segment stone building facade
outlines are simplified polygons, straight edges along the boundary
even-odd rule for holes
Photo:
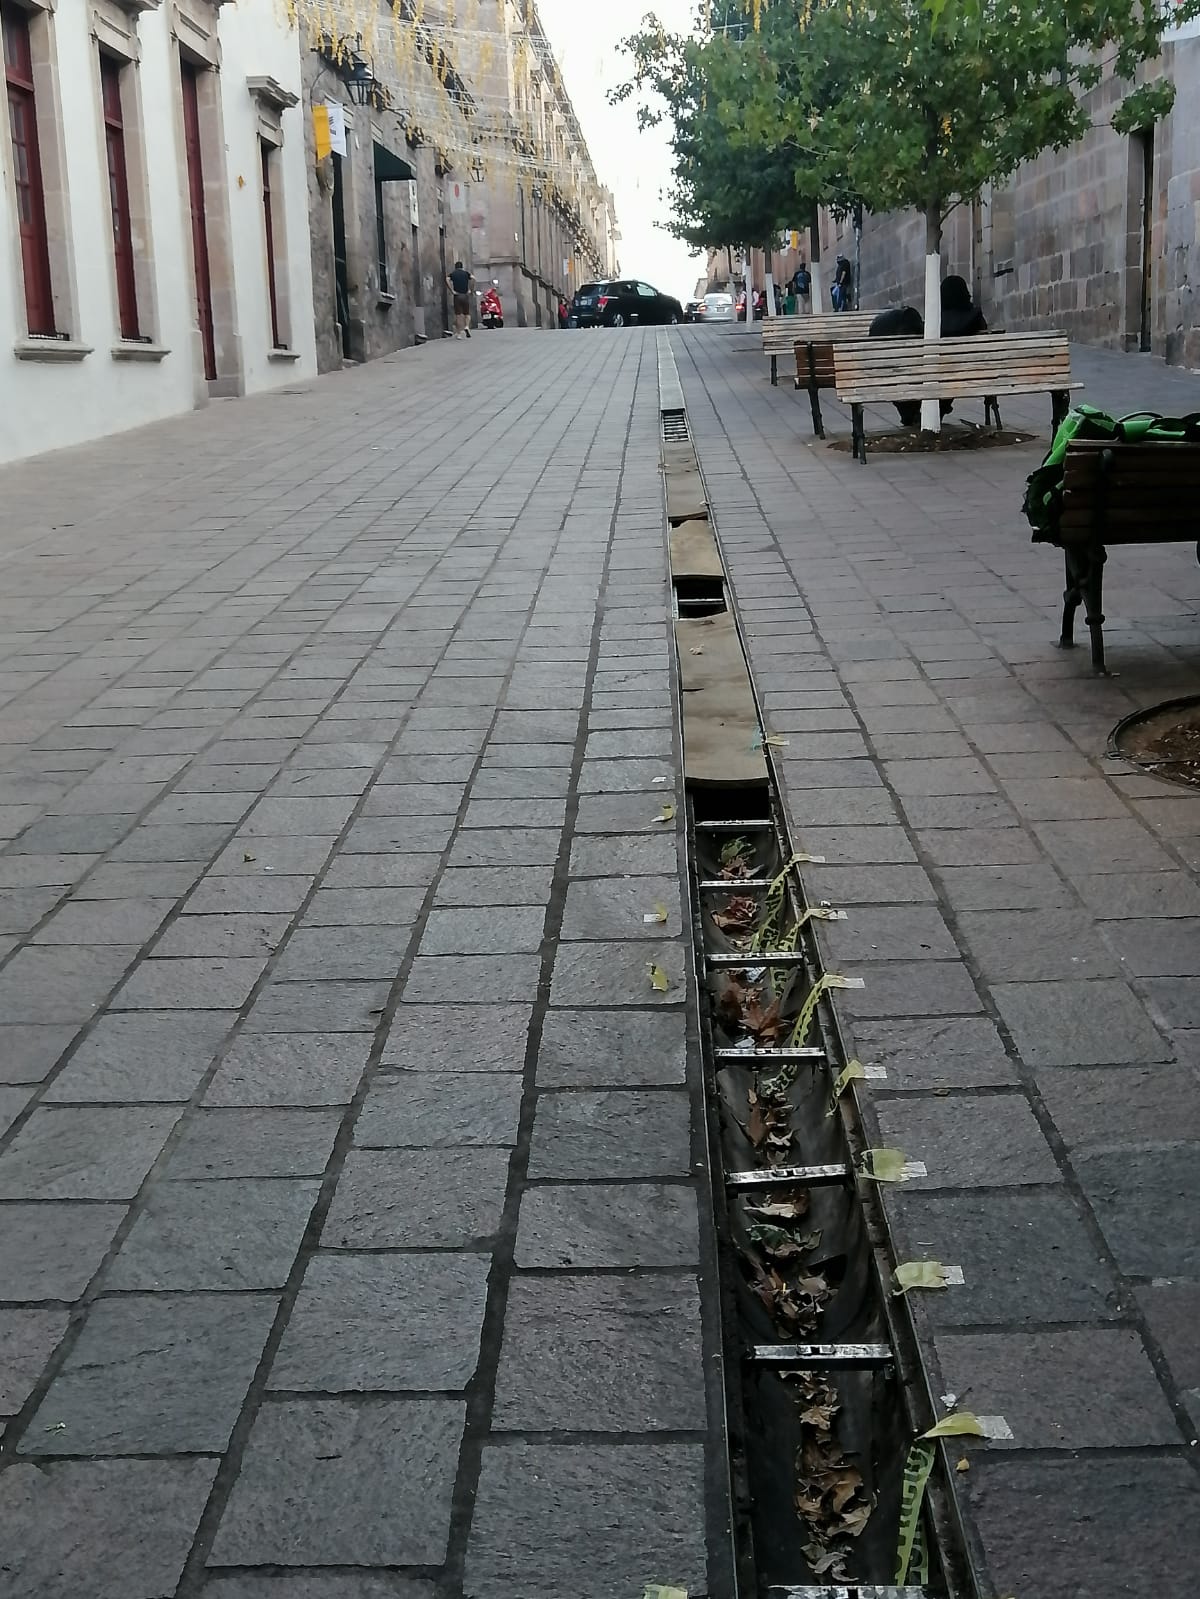
[[[305,99],[308,110],[323,108],[345,132],[345,146],[326,155],[317,149],[317,123],[308,116],[311,258],[318,364],[322,371],[444,335],[453,325],[446,273],[460,258],[475,275],[477,294],[496,284],[508,324],[555,327],[559,295],[569,298],[580,281],[616,271],[616,225],[612,195],[601,188],[532,0],[475,0],[472,5],[436,0],[338,0],[332,8],[299,2]]]
[[[975,206],[959,206],[946,222],[943,245],[944,271],[965,277],[992,324],[1012,330],[1061,328],[1074,339],[1115,349],[1150,350],[1172,363],[1200,369],[1200,24],[1188,24],[1166,43],[1160,70],[1174,79],[1177,91],[1173,112],[1148,132],[1127,137],[1113,131],[1110,118],[1122,95],[1122,85],[1109,77],[1088,99],[1092,128],[1078,144],[1023,166],[1006,185],[987,192]],[[863,307],[923,303],[925,221],[913,213],[866,217],[863,236],[861,296]],[[826,254],[852,253],[847,232],[828,218],[822,219]]]
[[[221,397],[270,389],[315,372],[299,57],[295,31],[274,5],[236,6],[205,0],[0,0],[6,94],[0,104],[0,462],[131,428]]]

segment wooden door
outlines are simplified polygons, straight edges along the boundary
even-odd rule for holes
[[[181,65],[181,75],[186,157],[198,323],[202,341],[205,378],[212,381],[217,375],[210,270],[206,220],[198,86],[199,69],[185,60]]]
[[[52,293],[46,215],[39,146],[29,23],[25,13],[8,7],[0,18],[3,30],[3,62],[5,73],[15,181],[18,232],[20,240],[27,323],[30,334],[51,336],[56,332]]]

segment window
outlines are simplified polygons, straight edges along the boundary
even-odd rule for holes
[[[122,64],[117,58],[102,51],[100,55],[100,72],[117,291],[119,328],[121,339],[136,340],[140,338],[122,99]]]
[[[284,347],[285,342],[281,335],[272,207],[271,174],[274,152],[272,146],[260,138],[262,190],[265,229],[266,263],[270,313],[272,346],[277,349]]]
[[[655,289],[644,283],[639,282],[637,286],[637,292],[640,297],[653,299],[658,297]]]
[[[45,200],[39,147],[29,19],[9,2],[0,13],[17,210],[28,330],[31,335],[56,336],[51,278]]]
[[[382,296],[390,293],[384,201],[384,181],[377,173],[375,179],[376,234],[378,274],[378,291]]]

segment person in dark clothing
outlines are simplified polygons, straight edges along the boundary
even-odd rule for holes
[[[903,306],[882,312],[873,319],[868,328],[868,337],[924,337],[924,323],[921,314],[913,307]],[[907,426],[915,425],[920,419],[920,401],[915,401],[895,402],[901,423]]]
[[[453,307],[456,338],[465,335],[469,339],[471,335],[469,326],[470,312],[470,291],[473,280],[472,274],[465,269],[462,261],[458,260],[446,280],[453,293]]]
[[[838,255],[836,262],[835,274],[831,294],[835,311],[846,311],[852,308],[853,290],[853,274],[850,262],[844,255]]]
[[[963,337],[985,332],[987,328],[987,323],[981,311],[972,301],[967,283],[959,276],[952,275],[943,280],[940,287],[941,309],[941,337]]]

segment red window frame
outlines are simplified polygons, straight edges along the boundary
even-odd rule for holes
[[[121,77],[123,64],[115,57],[102,50],[99,55],[102,105],[113,234],[113,248],[117,290],[119,327],[121,339],[136,340],[140,338],[123,114]]]
[[[38,134],[36,98],[29,19],[25,12],[9,4],[0,9],[0,27],[5,74],[28,331],[31,335],[56,336],[45,200]]]
[[[271,162],[273,147],[264,139],[260,139],[260,159],[265,231],[265,252],[270,312],[272,347],[279,350],[286,347],[280,333],[271,190]]]

